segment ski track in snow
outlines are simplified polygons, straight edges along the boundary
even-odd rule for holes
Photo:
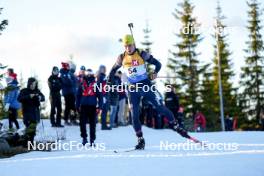
[[[203,156],[212,157],[217,156],[234,155],[245,154],[243,155],[258,154],[264,154],[264,149],[262,150],[247,150],[224,152],[208,152],[188,153],[189,152],[184,153],[180,153],[172,154],[174,153],[159,152],[158,150],[157,154],[150,153],[148,150],[150,148],[157,148],[160,146],[149,146],[143,151],[135,151],[124,153],[123,150],[128,150],[132,148],[121,149],[123,148],[121,148],[116,151],[120,150],[122,152],[118,153],[114,153],[115,150],[106,150],[102,152],[98,152],[86,154],[61,155],[56,156],[44,157],[37,157],[18,159],[6,159],[0,160],[0,163],[26,162],[44,160],[52,160],[69,159],[90,158],[171,158],[192,157],[205,157]],[[264,146],[264,144],[241,144],[239,145],[248,146]],[[47,152],[45,153],[49,153],[51,152]]]
[[[197,145],[181,137],[170,130],[156,130],[144,127],[143,128],[146,144],[145,150],[125,152],[132,149],[136,142],[136,137],[135,137],[131,126],[117,128],[110,131],[104,131],[100,130],[100,125],[97,125],[97,137],[96,144],[105,143],[105,150],[80,150],[74,149],[69,151],[65,150],[56,150],[49,152],[34,151],[9,158],[0,159],[0,176],[7,176],[25,175],[32,176],[37,175],[41,176],[48,175],[59,175],[70,176],[74,174],[79,175],[91,171],[91,175],[118,175],[133,176],[138,174],[155,176],[166,175],[197,176],[197,175],[210,176],[212,175],[217,176],[229,175],[236,176],[264,176],[264,170],[263,163],[264,161],[264,132],[220,132],[198,133],[189,133],[206,144],[229,143],[235,143],[238,147],[234,150],[214,150],[206,147],[200,150],[168,149],[161,148],[161,141],[170,143],[179,144],[189,142],[192,144]],[[61,129],[51,128],[49,120],[44,120],[44,130],[39,124],[37,132],[36,140],[47,139],[57,139],[58,134],[66,134],[66,139],[61,143],[68,143],[71,141],[81,142],[80,131],[79,126],[67,126]],[[177,174],[171,172],[171,168],[175,169]],[[58,169],[59,166],[64,169]],[[22,122],[20,121],[21,126],[23,126]]]

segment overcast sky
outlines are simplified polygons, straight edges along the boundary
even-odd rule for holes
[[[127,25],[130,21],[134,23],[134,34],[138,47],[143,38],[143,34],[142,30],[145,26],[146,19],[149,19],[149,24],[152,30],[151,35],[151,39],[154,43],[152,47],[152,52],[155,57],[160,60],[163,65],[161,75],[165,75],[168,55],[168,51],[176,41],[173,33],[178,32],[179,24],[172,15],[175,8],[180,8],[176,5],[182,0],[135,0],[131,1],[125,0],[45,0],[0,0],[0,7],[4,8],[0,19],[7,18],[9,21],[7,28],[0,37],[0,62],[14,68],[18,74],[22,73],[25,79],[34,74],[37,74],[42,82],[42,86],[46,95],[48,95],[48,91],[46,82],[51,72],[51,68],[55,65],[60,66],[61,61],[67,60],[72,53],[78,69],[82,65],[97,70],[100,64],[106,65],[109,71],[119,53],[123,52],[122,46],[117,40],[129,32]],[[246,29],[247,13],[248,8],[245,0],[219,0],[224,14],[227,18],[224,23],[231,28],[228,39],[232,56],[235,71],[237,75],[234,79],[236,83],[240,72],[240,68],[244,63],[244,53],[245,43],[248,33]],[[214,22],[216,4],[217,0],[192,0],[191,2],[195,4],[194,14],[202,25],[202,34],[204,38],[198,49],[202,54],[198,58],[204,62],[211,62],[213,55],[213,48],[212,29]]]

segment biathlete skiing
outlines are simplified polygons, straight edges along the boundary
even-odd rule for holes
[[[158,112],[168,118],[169,128],[175,131],[183,137],[187,138],[195,142],[200,143],[199,141],[189,136],[186,130],[180,127],[174,117],[172,112],[157,100],[155,93],[151,88],[147,89],[146,90],[146,86],[152,87],[151,80],[157,78],[157,75],[161,68],[161,63],[150,54],[147,52],[136,48],[134,39],[132,35],[125,35],[122,40],[124,46],[125,52],[119,55],[116,62],[113,66],[109,74],[108,81],[110,85],[117,70],[122,67],[124,68],[128,81],[130,88],[128,91],[129,101],[131,110],[132,122],[138,141],[137,145],[135,147],[136,150],[144,150],[145,146],[145,141],[143,135],[141,123],[139,118],[140,102],[142,97],[146,98],[149,101],[155,106]],[[149,78],[148,73],[146,67],[146,62],[155,65],[155,70]],[[135,90],[132,88],[135,87]]]

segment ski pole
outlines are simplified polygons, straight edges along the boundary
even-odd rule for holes
[[[41,118],[42,130],[42,140],[44,141],[45,130],[44,127],[43,119],[41,117],[40,120]]]
[[[55,129],[56,131],[57,141],[61,140],[59,138],[58,132],[58,128],[57,125]]]
[[[129,23],[128,26],[130,30],[131,35],[134,41],[134,45],[136,46],[135,40],[133,34],[132,27],[133,29],[133,23]]]

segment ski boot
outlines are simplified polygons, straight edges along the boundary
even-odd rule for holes
[[[65,120],[65,126],[71,126],[72,124],[67,120]]]
[[[94,141],[95,140],[90,140],[90,147],[96,147],[96,145]]]
[[[135,150],[144,150],[145,146],[145,141],[143,137],[138,137],[138,143],[135,147]]]
[[[71,123],[72,125],[77,126],[80,124],[75,120],[72,120]]]
[[[102,125],[101,130],[112,130],[112,128],[107,126],[108,125]]]
[[[61,128],[65,127],[64,126],[60,124],[57,124],[56,127]]]
[[[87,138],[83,138],[82,145],[83,143],[83,147],[84,146],[88,143]]]

